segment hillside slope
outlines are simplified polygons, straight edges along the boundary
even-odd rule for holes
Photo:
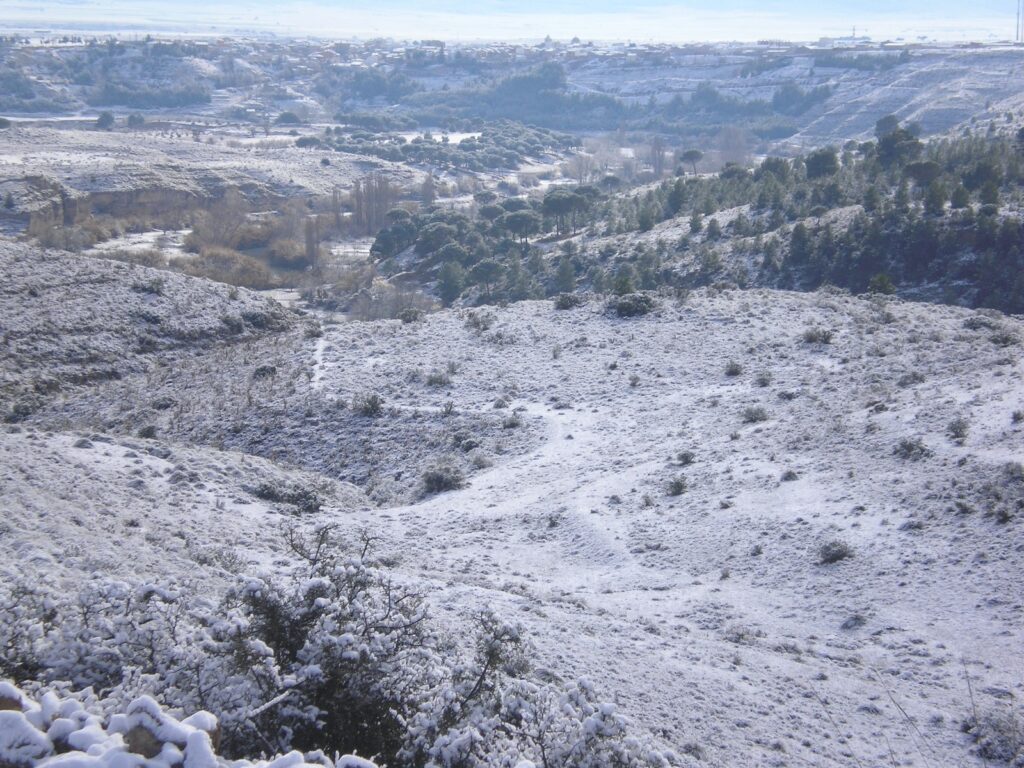
[[[4,413],[15,420],[28,415],[56,392],[85,383],[118,379],[152,366],[156,354],[192,350],[220,342],[248,339],[294,326],[294,319],[276,302],[254,293],[221,284],[122,263],[41,250],[7,241],[0,243],[0,330],[5,348],[0,365],[0,404]]]
[[[614,692],[628,712],[680,749],[701,750],[713,765],[884,764],[891,759],[970,765],[968,740],[958,726],[969,713],[966,674],[986,711],[1022,693],[1014,667],[1022,646],[1020,597],[1023,428],[1019,412],[1024,399],[1020,350],[992,342],[997,327],[1020,337],[1021,322],[957,309],[822,294],[700,291],[687,303],[638,320],[612,319],[597,304],[561,313],[545,302],[526,302],[495,312],[490,333],[479,333],[458,313],[441,313],[406,331],[368,374],[374,382],[395,381],[431,348],[436,360],[456,358],[461,368],[449,395],[461,410],[488,410],[498,397],[547,426],[544,445],[476,477],[470,488],[366,518],[400,552],[403,571],[440,585],[436,602],[458,616],[492,604],[525,620],[543,648],[543,662],[557,674],[586,674]],[[349,325],[328,330],[333,349],[318,375],[331,386],[354,375],[346,354]],[[821,547],[834,540],[849,546],[850,558],[823,564]],[[802,334],[815,328],[832,330],[830,343],[808,343]],[[727,376],[729,360],[741,371]]]
[[[537,647],[536,663],[549,679],[590,678],[631,717],[677,751],[716,766],[895,764],[982,765],[960,725],[972,712],[1007,713],[1024,694],[1017,668],[1024,637],[1019,585],[1024,574],[1024,412],[1023,322],[1011,316],[833,293],[701,290],[682,301],[662,295],[653,313],[629,320],[613,316],[597,296],[580,308],[558,312],[549,301],[431,314],[421,322],[322,322],[314,334],[297,329],[166,361],[174,364],[68,392],[0,435],[0,474],[11,507],[0,540],[4,568],[72,582],[93,572],[200,581],[214,594],[241,572],[275,573],[295,559],[280,542],[283,525],[335,524],[346,537],[369,530],[400,579],[423,587],[438,618],[457,630],[487,608],[524,623]],[[164,297],[196,298],[167,315],[205,328],[231,302],[263,299],[220,297],[223,287],[169,275]],[[122,307],[113,301],[83,330],[81,344],[96,345],[110,319],[117,350],[135,343],[130,314],[139,294],[121,286]],[[31,331],[47,317],[25,290],[7,294],[5,316]],[[319,489],[318,512],[267,500],[260,484]],[[434,464],[464,470],[461,486],[437,494],[424,478]],[[25,372],[81,364],[60,352],[21,354]],[[356,394],[383,393],[385,406],[373,417],[348,409]],[[157,441],[132,438],[142,414],[158,420]],[[99,272],[124,283],[129,269],[116,264]],[[358,479],[375,503],[339,480]]]

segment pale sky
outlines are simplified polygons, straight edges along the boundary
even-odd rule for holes
[[[560,39],[662,41],[789,39],[808,40],[851,33],[852,28],[875,39],[927,37],[948,40],[1012,38],[1017,0],[976,0],[970,4],[945,0],[906,0],[886,3],[879,0],[689,0],[682,2],[602,0],[437,0],[428,3],[409,0],[227,0],[223,2],[128,0],[4,0],[0,5],[0,25],[30,29],[61,28],[81,24],[108,30],[197,33],[221,33],[251,31],[344,38],[384,36],[405,39],[438,38],[449,40],[540,39],[547,35]]]

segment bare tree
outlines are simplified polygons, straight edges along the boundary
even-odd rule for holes
[[[663,141],[659,136],[655,136],[652,140],[650,147],[650,160],[651,166],[656,178],[660,178],[664,175],[665,167],[665,147]]]
[[[375,234],[384,226],[386,212],[392,208],[399,197],[400,190],[381,174],[375,173],[356,181],[352,192],[353,218],[357,227],[367,234]]]
[[[220,200],[216,202],[200,216],[193,228],[193,237],[199,246],[214,246],[233,248],[237,247],[240,231],[247,219],[249,205],[237,189],[231,188],[226,191]]]
[[[563,167],[566,173],[580,184],[586,184],[590,179],[594,171],[595,161],[592,155],[585,153],[578,153],[568,160]]]
[[[743,129],[729,125],[724,127],[718,132],[717,143],[722,165],[730,162],[745,166],[749,161],[749,141],[747,133]]]

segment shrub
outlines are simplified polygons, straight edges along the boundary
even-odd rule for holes
[[[451,383],[451,379],[448,373],[434,368],[428,375],[426,379],[427,385],[434,387],[448,387]]]
[[[755,380],[756,385],[763,388],[767,387],[771,384],[772,378],[770,373],[766,372],[761,372],[763,373],[758,374]]]
[[[521,417],[517,414],[514,413],[504,419],[502,423],[502,429],[515,429],[521,427],[523,423]]]
[[[311,261],[304,245],[292,239],[284,238],[274,238],[265,251],[270,263],[277,268],[294,270],[303,269],[311,265]]]
[[[970,330],[994,330],[998,327],[995,321],[983,315],[976,315],[963,320],[963,327]]]
[[[741,364],[731,359],[726,365],[725,370],[725,375],[729,377],[735,377],[740,376],[743,372],[743,368]]]
[[[989,760],[1013,766],[1024,764],[1024,721],[1012,711],[1008,710],[1004,712],[988,712],[968,718],[963,724],[962,730],[971,736],[977,747],[977,753],[985,762]]]
[[[925,446],[920,438],[902,438],[893,451],[893,454],[902,459],[917,461],[929,456],[933,453]]]
[[[183,273],[196,277],[202,277],[235,286],[260,290],[273,288],[278,284],[266,265],[254,258],[228,248],[218,247],[206,247],[201,249],[199,256],[184,262],[182,268]]]
[[[523,755],[546,754],[553,765],[667,768],[667,760],[648,739],[628,732],[626,721],[585,682],[557,687],[530,675],[527,640],[520,627],[485,611],[471,622],[467,644],[449,642],[429,617],[422,595],[392,578],[373,558],[372,541],[341,542],[327,526],[305,534],[285,528],[282,539],[300,563],[274,580],[245,577],[219,601],[185,587],[93,580],[72,591],[35,583],[0,582],[0,677],[29,681],[42,707],[5,682],[0,687],[0,745],[17,726],[21,745],[36,749],[28,765],[62,750],[48,738],[88,725],[89,761],[105,753],[107,732],[118,731],[108,764],[144,761],[153,767],[231,764],[234,759],[289,752],[288,765],[303,768],[302,752],[318,768],[333,765],[323,754],[366,755],[395,768],[516,765]],[[341,757],[334,768],[375,768],[367,760]],[[209,712],[177,723],[168,712]],[[176,742],[184,733],[186,741],[169,750],[161,742]],[[48,728],[56,717],[64,718],[58,730]]]
[[[849,544],[840,540],[832,540],[821,545],[818,551],[819,557],[819,564],[833,564],[853,556],[853,551]]]
[[[947,427],[947,432],[952,439],[961,443],[968,436],[969,428],[969,423],[964,417],[959,417],[952,420]]]
[[[763,407],[757,406],[752,406],[744,409],[742,413],[742,419],[743,423],[755,423],[767,421],[769,417],[767,412]]]
[[[458,489],[464,486],[465,481],[462,473],[458,468],[448,464],[440,464],[422,473],[422,477],[425,494],[435,494]]]
[[[646,315],[654,309],[656,305],[654,299],[650,295],[643,293],[630,293],[611,300],[608,305],[608,309],[613,311],[620,317],[626,318]]]
[[[685,450],[679,452],[676,457],[681,466],[687,466],[691,464],[695,461],[695,454],[693,451]]]
[[[896,292],[896,288],[892,280],[888,274],[882,273],[878,273],[873,276],[869,282],[868,288],[869,292],[886,295],[890,295]]]
[[[917,371],[914,371],[903,375],[897,380],[897,386],[901,388],[907,388],[914,385],[925,382],[925,378],[923,374]]]
[[[288,504],[297,507],[300,512],[313,513],[319,512],[322,506],[322,499],[315,489],[296,486],[281,488],[271,482],[264,482],[256,488],[253,492],[256,497],[266,501]]]
[[[585,299],[581,295],[572,293],[562,293],[557,296],[554,301],[554,307],[559,310],[568,310],[579,307],[585,303]]]
[[[685,478],[681,476],[677,476],[669,481],[668,488],[668,495],[673,496],[678,496],[683,494],[687,489],[687,482]]]
[[[406,308],[399,311],[397,318],[404,324],[409,324],[422,321],[424,319],[425,315],[424,311],[416,308]]]
[[[166,280],[158,277],[143,281],[138,281],[132,284],[132,290],[137,293],[162,296]]]
[[[1015,345],[1019,343],[1019,340],[1016,335],[1009,331],[1001,330],[993,334],[990,338],[991,342],[997,346],[1004,347]]]
[[[275,378],[277,374],[277,368],[273,365],[266,364],[258,366],[254,371],[252,375],[253,379]]]
[[[464,325],[479,334],[489,330],[493,325],[496,320],[495,315],[489,312],[469,312]]]
[[[798,473],[792,470],[786,470],[781,477],[781,482],[791,482],[797,480],[799,477]]]
[[[833,331],[816,327],[805,330],[803,334],[803,342],[810,344],[821,344],[826,345],[831,343],[833,336]]]
[[[383,411],[384,399],[377,393],[372,392],[358,394],[352,398],[352,407],[355,412],[362,416],[369,417],[377,417],[381,415]]]

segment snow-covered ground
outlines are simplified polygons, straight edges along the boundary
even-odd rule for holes
[[[340,322],[308,316],[278,332],[197,349],[176,348],[144,358],[118,381],[68,388],[0,435],[0,469],[6,506],[0,550],[5,568],[66,578],[95,571],[200,580],[216,592],[237,572],[286,566],[273,533],[296,512],[253,496],[259,481],[322,488],[324,506],[301,523],[335,522],[347,534],[366,528],[381,536],[383,554],[401,576],[428,588],[434,613],[456,628],[486,606],[525,623],[538,647],[538,664],[551,679],[589,677],[629,715],[672,747],[716,766],[981,765],[959,725],[973,709],[1003,711],[1021,696],[1024,472],[1024,391],[1021,320],[953,308],[841,294],[698,290],[684,302],[664,295],[655,314],[618,319],[596,297],[575,311],[556,311],[548,301],[430,314],[421,322]],[[465,487],[426,497],[417,488],[422,471],[444,456],[464,471]],[[369,391],[384,396],[383,413],[374,419],[352,412],[353,398]],[[28,315],[34,306],[21,276],[2,317]],[[850,557],[822,564],[821,546],[836,540],[848,545]],[[831,330],[829,343],[806,341],[804,332]],[[23,352],[22,366],[46,363]],[[155,440],[133,436],[150,424]]]
[[[615,692],[624,708],[679,748],[698,743],[715,765],[888,764],[891,751],[902,764],[970,764],[959,723],[969,711],[967,675],[982,706],[1000,706],[1004,691],[1021,696],[1020,519],[999,524],[997,508],[1013,509],[1023,498],[1024,429],[1011,420],[1024,401],[1020,350],[992,343],[988,317],[978,331],[964,326],[973,314],[956,309],[817,294],[757,293],[696,294],[684,307],[667,302],[658,317],[629,321],[608,318],[598,306],[558,313],[547,302],[521,304],[497,313],[496,329],[517,342],[498,346],[466,329],[457,313],[437,314],[408,334],[370,375],[386,382],[433,346],[436,361],[454,355],[462,368],[450,395],[461,408],[484,408],[499,396],[545,422],[544,444],[475,478],[470,488],[366,517],[402,555],[402,569],[439,584],[437,604],[465,616],[484,604],[498,605],[528,622],[554,673],[590,675]],[[353,366],[343,342],[323,362],[328,384],[368,375]],[[819,546],[835,538],[850,544],[854,556],[832,565],[819,564]],[[902,440],[920,438],[930,455],[915,461],[894,455]],[[832,344],[806,344],[801,334],[813,326],[834,330]],[[946,435],[949,423],[964,417],[970,429],[962,445]],[[768,420],[748,423],[747,409],[761,407]],[[686,491],[669,496],[671,479],[685,477]],[[743,366],[739,377],[724,373],[730,359]],[[693,465],[681,466],[681,451],[693,451]],[[1019,321],[997,321],[1020,334]],[[329,330],[345,339],[346,325]]]
[[[194,255],[187,252],[184,247],[184,239],[190,230],[182,229],[180,230],[152,230],[141,232],[126,233],[120,236],[98,243],[93,247],[84,251],[85,255],[94,256],[103,256],[118,252],[136,253],[148,251],[158,251],[170,260],[189,259]]]
[[[154,353],[176,350],[188,354],[217,341],[235,341],[294,326],[294,319],[277,303],[250,292],[219,283],[109,260],[45,251],[0,240],[0,330],[3,340],[3,354],[0,358],[0,404],[5,412],[20,402],[41,400],[45,395],[92,381],[118,380],[152,365]]]
[[[134,210],[123,212],[132,215],[152,215],[155,202],[163,213],[186,202],[218,197],[226,188],[235,187],[254,197],[293,194],[330,195],[336,188],[349,189],[355,180],[372,171],[381,171],[398,184],[411,184],[421,175],[404,166],[368,157],[296,148],[292,136],[253,139],[248,144],[230,128],[200,126],[200,140],[195,140],[189,128],[148,128],[136,131],[100,131],[91,127],[58,129],[50,126],[19,125],[5,131],[0,151],[0,191],[13,193],[19,210],[29,210],[51,201],[33,199],[32,182],[41,178],[58,182],[73,195],[135,192]]]

